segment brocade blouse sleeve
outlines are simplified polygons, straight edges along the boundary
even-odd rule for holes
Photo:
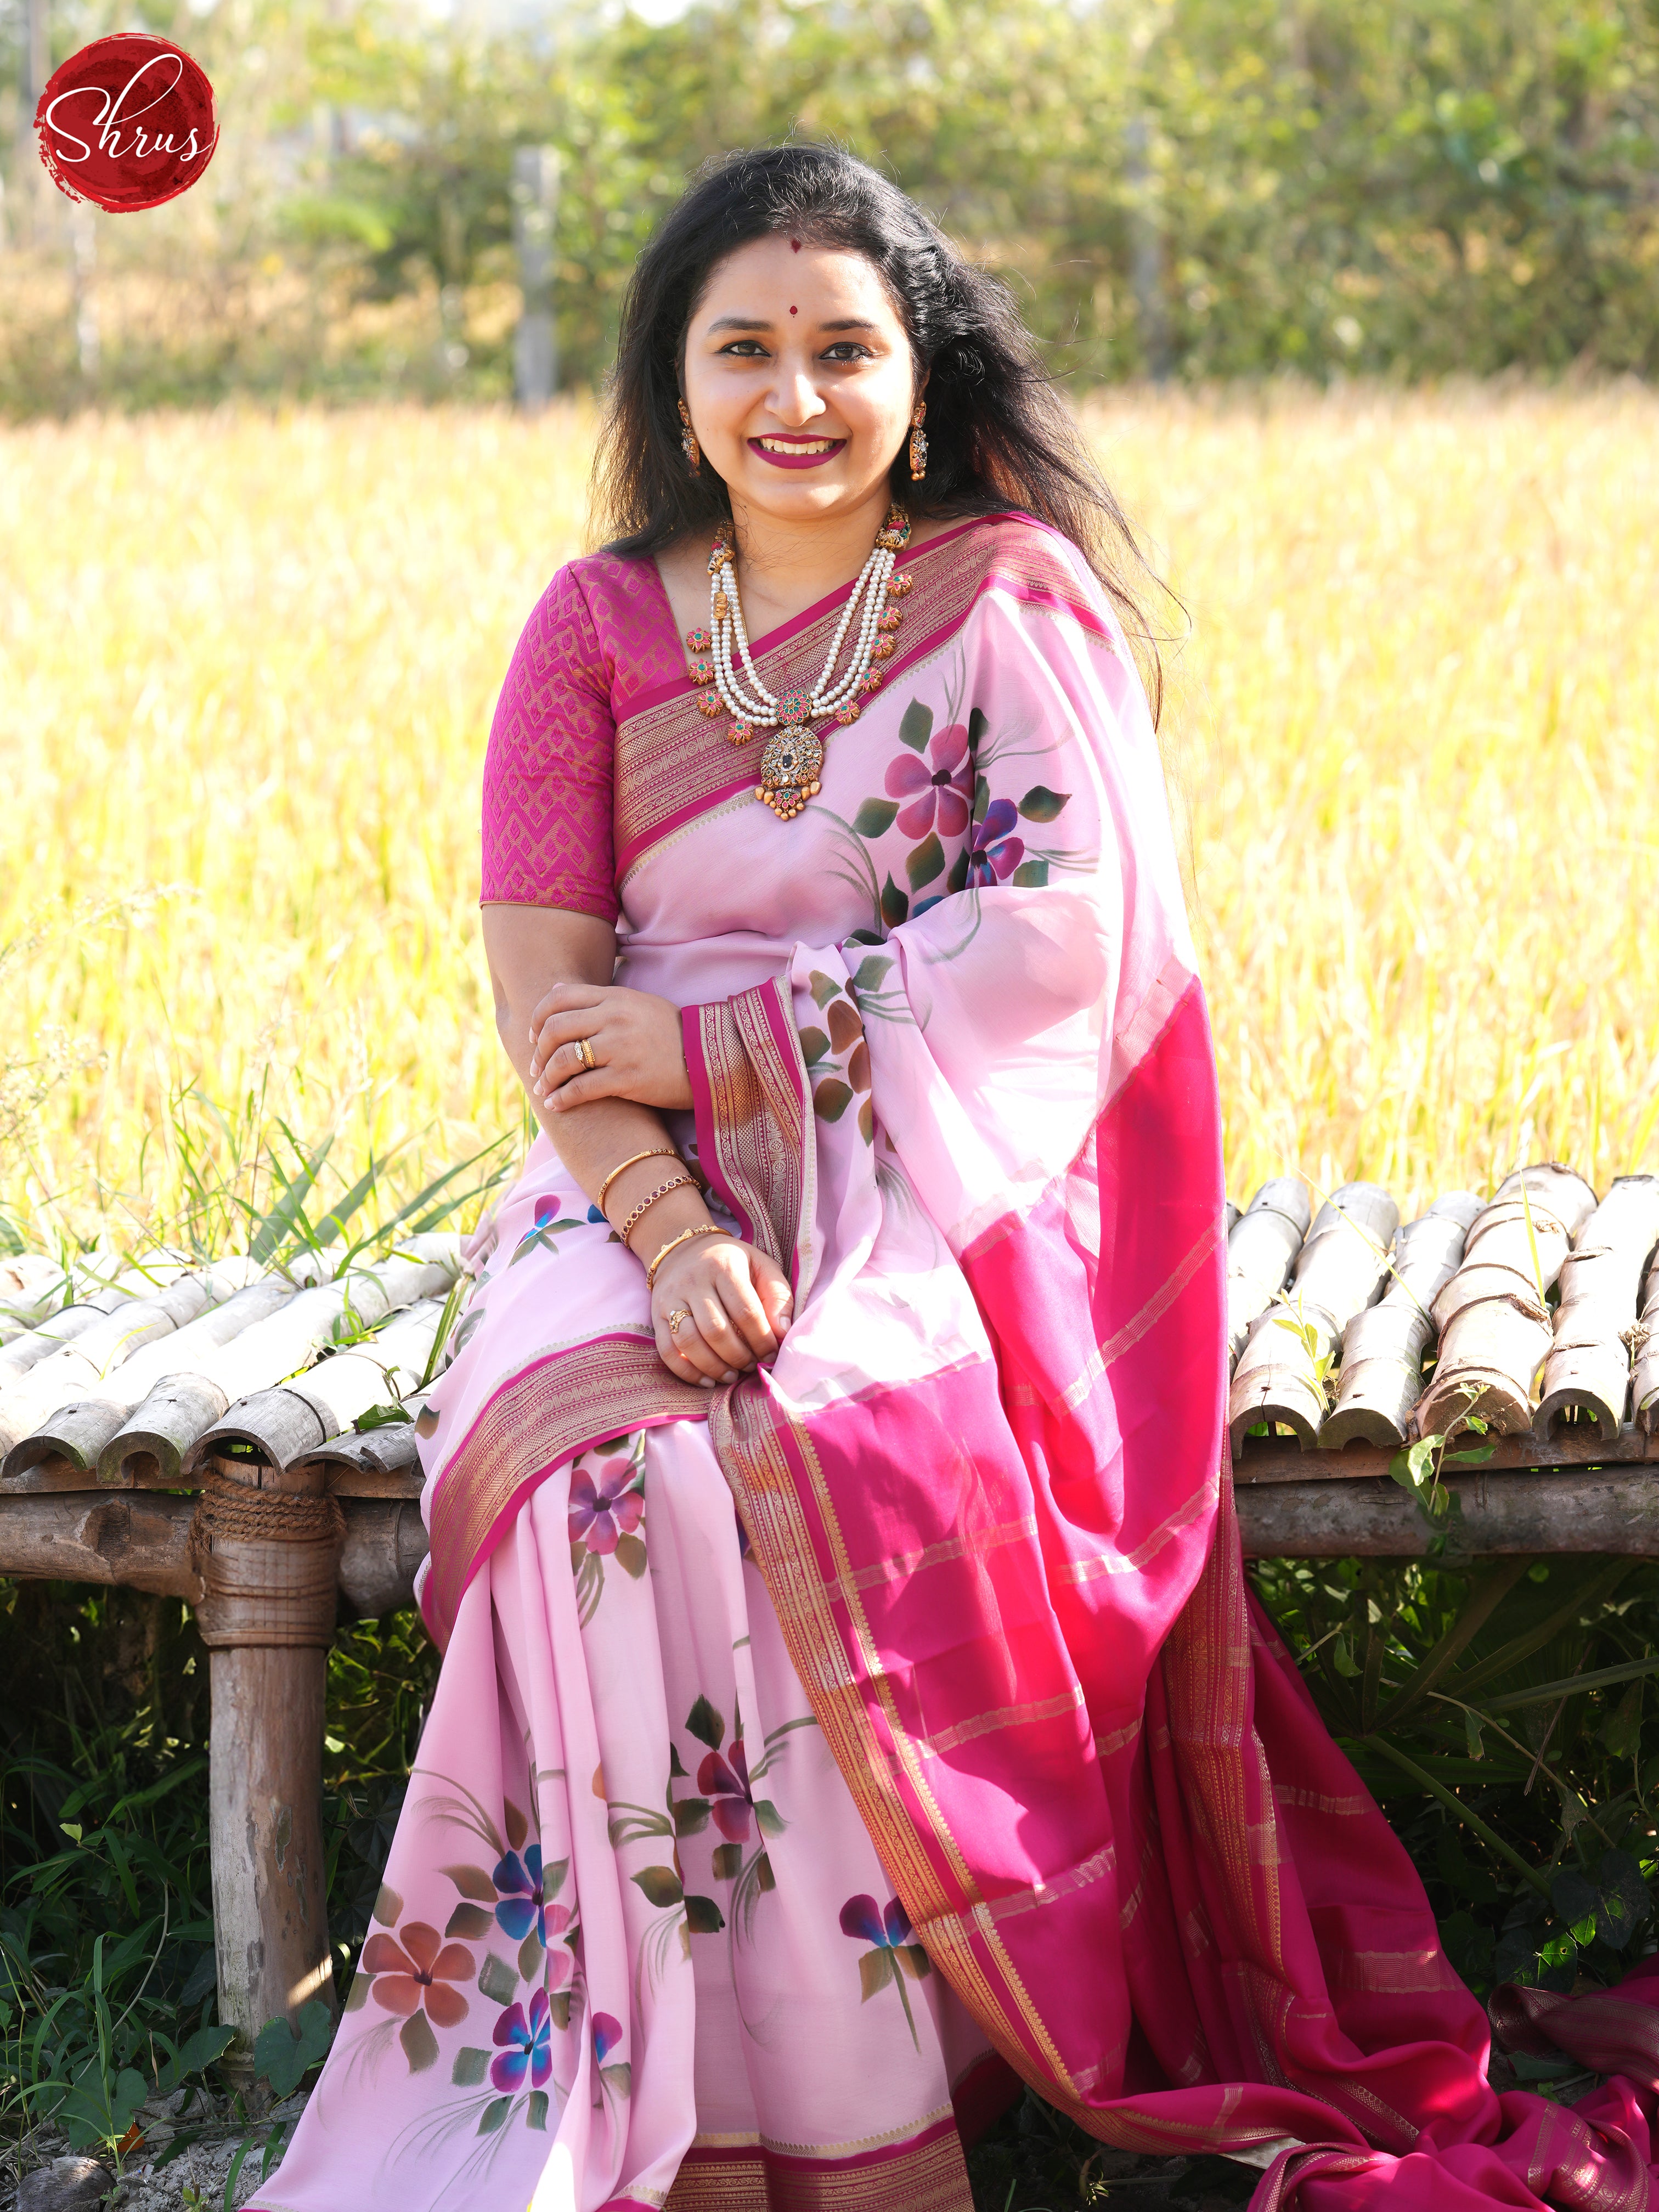
[[[503,684],[489,738],[483,785],[482,902],[520,903],[582,912],[614,923],[620,912],[614,879],[613,798],[614,725],[610,674],[585,595],[573,566],[558,571],[525,624]]]

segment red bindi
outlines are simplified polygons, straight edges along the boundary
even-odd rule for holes
[[[797,306],[792,305],[789,310],[792,316],[795,315],[799,313]]]
[[[792,238],[790,241],[793,252],[799,252],[801,249],[801,241],[798,239]]]

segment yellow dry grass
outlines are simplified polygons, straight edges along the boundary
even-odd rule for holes
[[[252,1092],[311,1134],[338,1123],[343,1161],[407,1141],[405,1182],[519,1121],[482,983],[476,908],[477,778],[491,706],[519,626],[550,572],[580,542],[592,411],[573,405],[529,425],[501,412],[223,413],[26,426],[0,439],[0,1208],[31,1230],[167,1218],[181,1188],[174,1097],[187,1085],[228,1111]],[[1595,1178],[1654,1164],[1658,1090],[1659,398],[1646,391],[1118,396],[1090,413],[1110,468],[1194,617],[1174,661],[1169,747],[1188,822],[1198,923],[1220,1055],[1232,1188],[1296,1164],[1322,1182],[1375,1174],[1410,1200],[1459,1182],[1482,1188],[1522,1155],[1568,1158]]]

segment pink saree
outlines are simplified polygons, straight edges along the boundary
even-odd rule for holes
[[[1575,2033],[1615,2079],[1573,2111],[1487,2087],[1486,2017],[1446,1965],[1421,1886],[1245,1589],[1224,1473],[1220,1146],[1214,1070],[1146,706],[1114,614],[1069,544],[1010,515],[955,527],[903,556],[915,586],[880,695],[829,742],[821,796],[788,824],[752,802],[758,745],[735,753],[699,712],[653,565],[596,556],[560,572],[528,623],[501,694],[485,777],[485,897],[573,908],[617,921],[623,980],[680,1004],[696,1109],[673,1132],[720,1213],[790,1270],[796,1319],[772,1366],[712,1395],[678,1384],[655,1357],[641,1273],[538,1139],[507,1201],[422,1425],[430,1554],[421,1602],[447,1661],[338,2041],[286,2160],[256,2202],[273,2212],[441,2206],[969,2209],[961,2141],[1024,2080],[1101,2138],[1131,2151],[1242,2150],[1265,2165],[1258,2212],[1649,2207],[1659,2018],[1637,1994],[1532,2009],[1523,2032],[1571,2050]],[[823,656],[838,599],[761,641],[757,658],[774,690]]]

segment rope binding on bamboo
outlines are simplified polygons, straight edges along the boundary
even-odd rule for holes
[[[196,1621],[208,1647],[325,1647],[332,1639],[336,1620],[338,1563],[345,1530],[343,1510],[335,1498],[258,1489],[209,1469],[191,1526],[190,1554],[203,1586]]]

